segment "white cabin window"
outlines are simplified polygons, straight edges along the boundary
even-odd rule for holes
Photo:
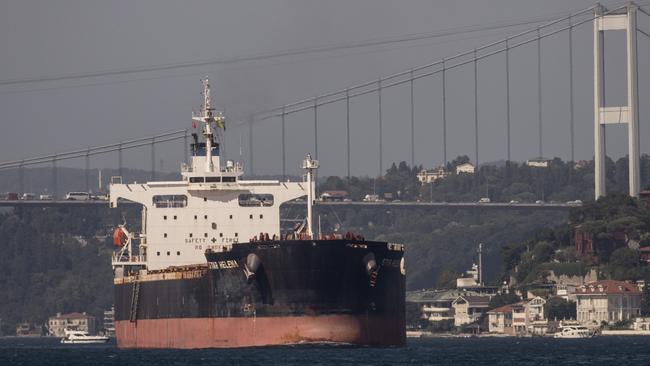
[[[240,206],[247,207],[264,207],[273,206],[274,198],[272,194],[240,194],[238,200]]]
[[[187,196],[183,195],[154,195],[152,199],[154,207],[159,208],[170,208],[187,207]]]

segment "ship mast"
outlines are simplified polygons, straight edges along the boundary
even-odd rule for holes
[[[207,77],[202,80],[204,89],[203,90],[203,99],[202,111],[200,115],[193,115],[193,121],[201,122],[205,124],[203,131],[203,135],[205,139],[206,153],[206,173],[213,173],[212,148],[213,138],[212,123],[216,122],[218,127],[224,127],[224,118],[219,112],[215,117],[213,114],[214,108],[211,107],[211,95],[209,79]]]
[[[318,160],[314,160],[311,158],[311,154],[307,154],[302,166],[307,172],[308,195],[307,210],[307,234],[311,240],[313,237],[313,221],[312,212],[315,193],[314,171],[319,168],[319,164]]]

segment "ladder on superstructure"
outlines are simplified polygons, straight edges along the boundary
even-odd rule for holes
[[[133,283],[132,292],[131,302],[130,313],[130,322],[136,322],[137,320],[137,314],[139,298],[139,292],[140,282],[136,275],[136,277]]]

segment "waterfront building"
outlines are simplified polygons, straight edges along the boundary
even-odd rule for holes
[[[66,314],[57,313],[57,315],[49,318],[48,323],[49,335],[59,337],[65,337],[64,329],[71,329],[88,332],[90,334],[94,334],[96,330],[96,321],[95,317],[88,315],[85,312],[83,313],[74,312]]]
[[[16,325],[16,336],[21,337],[40,337],[42,334],[42,326],[37,324],[35,325],[29,322],[24,322]]]
[[[488,310],[490,298],[489,296],[461,295],[453,301],[452,306],[454,309],[454,326],[460,326],[475,322]]]
[[[513,324],[512,320],[513,310],[511,305],[504,305],[506,306],[499,307],[488,312],[488,325],[490,333],[497,333],[501,334],[514,335]]]
[[[412,291],[407,293],[406,302],[419,304],[422,314],[422,318],[426,319],[431,322],[444,321],[453,321],[455,312],[452,304],[460,295],[470,295],[477,296],[479,293],[470,292],[459,290],[424,290],[420,291]]]
[[[602,280],[583,285],[576,289],[577,307],[577,319],[582,325],[595,324],[599,324],[603,322],[610,324],[619,321],[627,320],[635,318],[640,315],[641,293],[638,287],[634,284],[621,281],[607,280]]]
[[[523,301],[507,305],[488,311],[489,328],[490,332],[511,335],[545,335],[555,326],[544,317],[544,308],[546,300],[540,297],[535,297],[527,301]]]

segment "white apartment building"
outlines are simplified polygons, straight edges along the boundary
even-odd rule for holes
[[[73,313],[65,314],[57,313],[57,315],[49,318],[48,323],[49,335],[59,337],[65,337],[64,333],[65,329],[72,329],[87,332],[94,335],[96,328],[96,321],[95,317],[82,313],[75,312]]]
[[[490,296],[481,296],[463,295],[455,299],[451,306],[454,308],[454,326],[460,326],[477,321],[487,310],[489,306]]]
[[[474,174],[475,172],[475,167],[473,164],[469,163],[465,163],[456,166],[456,174],[466,173],[467,174]]]
[[[440,179],[443,179],[449,176],[451,173],[447,171],[444,167],[439,167],[433,170],[422,170],[418,173],[417,177],[420,182],[424,184],[434,182]]]
[[[577,308],[577,320],[584,325],[590,325],[599,324],[603,322],[612,323],[619,321],[633,319],[640,315],[641,293],[638,287],[634,284],[621,281],[607,280],[593,282],[576,288]]]

